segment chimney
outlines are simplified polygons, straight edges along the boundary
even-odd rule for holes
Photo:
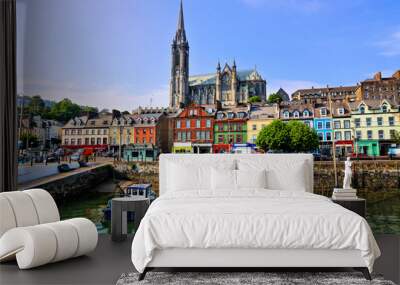
[[[393,78],[400,79],[400,70],[397,70],[392,76]]]
[[[381,72],[377,72],[374,76],[374,80],[379,81],[381,81],[382,77],[382,73]]]

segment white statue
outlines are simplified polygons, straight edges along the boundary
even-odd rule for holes
[[[352,189],[351,185],[352,175],[352,163],[349,156],[348,158],[347,156],[347,160],[345,162],[345,174],[343,182],[343,189]]]

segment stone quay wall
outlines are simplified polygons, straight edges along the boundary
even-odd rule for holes
[[[352,186],[362,192],[387,192],[400,191],[400,161],[377,161],[353,161],[353,173]],[[158,194],[159,184],[158,178],[159,168],[158,162],[140,162],[133,164],[122,163],[115,166],[115,171],[124,176],[123,178],[131,180],[135,183],[152,183],[154,191]],[[333,188],[335,187],[334,168],[332,161],[316,161],[314,164],[314,192],[320,194],[331,196]],[[344,175],[344,161],[337,162],[337,171],[339,188],[342,186]]]
[[[82,195],[92,191],[94,187],[104,182],[109,179],[113,177],[113,168],[111,164],[108,164],[88,169],[87,171],[81,172],[74,174],[46,183],[37,186],[36,188],[42,188],[47,190],[52,196],[56,200],[57,204],[62,203],[69,200],[78,200]]]
[[[370,161],[353,161],[352,170],[353,168],[352,187],[358,189],[362,192],[381,192],[400,191],[400,161],[396,160],[372,160]],[[331,161],[323,162],[314,162],[314,192],[330,196],[335,185],[334,170],[333,162]],[[342,187],[344,175],[344,162],[342,161],[337,163],[337,174],[339,187]]]

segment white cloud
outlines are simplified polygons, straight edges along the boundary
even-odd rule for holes
[[[324,3],[320,0],[278,0],[280,1],[272,0],[241,0],[241,2],[249,6],[254,8],[258,8],[262,6],[266,6],[278,8],[283,8],[287,9],[298,10],[306,12],[315,12],[319,11],[322,7]]]
[[[277,92],[280,88],[284,89],[290,96],[295,91],[299,89],[305,89],[313,87],[322,87],[325,85],[313,81],[301,80],[276,79],[271,78],[268,80],[267,91],[268,95]]]
[[[377,43],[374,44],[380,48],[381,48],[381,52],[378,54],[389,57],[398,56],[400,55],[400,28],[398,28],[398,30],[394,32],[389,35],[388,39],[377,42]]]
[[[116,86],[94,86],[81,85],[71,82],[66,82],[60,83],[49,81],[25,81],[23,87],[23,93],[27,95],[33,95],[38,94],[42,96],[42,98],[57,101],[67,98],[78,104],[97,107],[101,109],[105,108],[110,109],[117,109],[123,111],[131,111],[139,106],[152,106],[157,107],[168,106],[168,85],[160,86],[153,90],[135,91],[131,87],[122,85]]]

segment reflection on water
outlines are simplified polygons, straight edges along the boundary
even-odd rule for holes
[[[379,234],[400,234],[400,190],[391,197],[378,202],[371,202],[367,204],[367,219],[374,233]]]
[[[367,198],[367,219],[374,233],[379,234],[400,234],[400,190],[395,192],[359,192],[359,196]],[[107,207],[107,201],[114,196],[113,191],[115,188],[115,183],[108,181],[98,186],[89,194],[82,197],[77,201],[70,202],[59,206],[60,212],[62,219],[66,219],[76,217],[85,217],[93,221],[96,225],[99,233],[110,233],[110,221],[104,219],[103,209]],[[131,233],[133,229],[133,223],[128,223],[128,232]]]

